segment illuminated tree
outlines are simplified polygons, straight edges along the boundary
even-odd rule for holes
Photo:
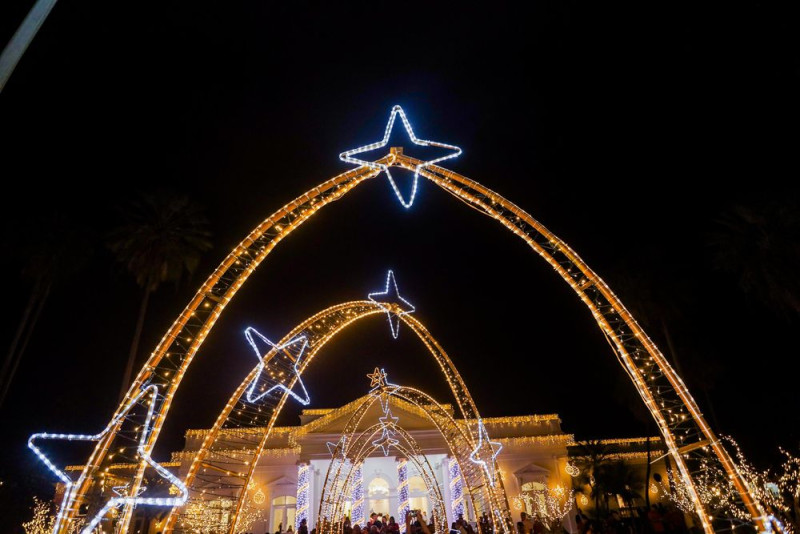
[[[33,516],[31,520],[22,524],[25,534],[49,534],[53,531],[55,524],[56,513],[51,513],[52,503],[47,502],[34,497],[34,504],[32,508]],[[77,534],[83,528],[83,520],[79,520],[70,525],[69,534]]]

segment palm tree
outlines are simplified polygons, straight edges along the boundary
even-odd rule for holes
[[[600,518],[600,499],[605,496],[606,491],[605,480],[602,475],[605,465],[609,462],[614,451],[612,447],[603,443],[599,440],[587,440],[579,442],[576,448],[574,458],[575,465],[580,469],[580,474],[576,478],[576,482],[582,486],[589,485],[591,490],[591,496],[594,500],[595,504],[595,514]]]
[[[118,260],[135,279],[137,284],[142,288],[142,299],[120,391],[120,400],[124,397],[130,383],[150,297],[163,282],[179,283],[185,273],[192,274],[197,267],[202,253],[212,247],[207,221],[202,208],[187,197],[163,192],[142,196],[121,210],[123,222],[109,234],[108,246]]]
[[[15,226],[12,234],[5,239],[5,248],[13,251],[11,256],[17,258],[22,265],[21,275],[31,282],[31,292],[0,370],[0,407],[2,405],[54,284],[77,273],[86,263],[92,252],[91,236],[88,229],[59,211],[53,211],[50,215],[43,217],[37,215],[34,219]]]
[[[642,494],[645,486],[637,471],[628,463],[622,460],[615,460],[602,465],[597,477],[602,479],[606,491],[606,495],[611,494],[619,495],[628,507],[633,507],[635,498],[642,498]]]

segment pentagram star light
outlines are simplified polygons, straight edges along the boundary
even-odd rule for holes
[[[90,534],[106,514],[113,508],[127,504],[133,505],[182,506],[188,498],[188,490],[182,482],[165,468],[154,461],[146,450],[145,446],[152,427],[151,422],[153,418],[155,401],[158,393],[158,386],[150,385],[141,389],[139,393],[131,399],[103,431],[95,435],[73,434],[35,433],[28,439],[28,446],[37,456],[66,486],[64,494],[63,503],[55,522],[56,528],[60,525],[73,497],[74,482],[51,462],[34,443],[37,440],[99,441],[126,416],[139,401],[144,398],[148,405],[147,415],[143,424],[137,450],[141,459],[156,470],[158,474],[167,480],[179,490],[180,495],[176,497],[140,497],[139,494],[143,491],[140,487],[136,496],[123,495],[117,488],[112,489],[117,496],[110,499],[105,504],[82,530],[80,534]]]
[[[368,294],[368,299],[376,303],[386,311],[392,335],[395,340],[399,336],[400,316],[411,314],[415,312],[415,307],[405,299],[400,296],[394,273],[391,269],[387,273],[385,288],[383,292],[373,292]],[[402,309],[399,313],[393,310],[392,306],[386,302],[394,303],[399,307],[401,303],[409,307],[407,309]],[[375,299],[376,296],[383,297],[380,301]]]
[[[420,139],[416,137],[403,109],[400,105],[395,105],[392,109],[385,131],[383,140],[343,152],[339,156],[342,161],[384,171],[397,198],[405,208],[410,208],[414,201],[417,192],[419,173],[421,169],[458,156],[463,152],[460,147],[444,143]],[[406,131],[412,143],[420,146],[437,147],[454,151],[438,158],[422,162],[415,167],[413,182],[410,196],[407,202],[404,198],[393,178],[388,165],[354,158],[351,156],[384,147],[388,144],[391,132],[397,115],[399,115]]]
[[[248,402],[255,403],[276,390],[283,390],[303,405],[309,405],[310,397],[303,382],[297,367],[308,345],[307,337],[299,336],[279,346],[273,343],[254,328],[248,327],[245,331],[245,336],[253,349],[259,362],[258,371],[247,390],[246,397]],[[264,363],[264,358],[257,344],[256,339],[260,340],[278,352],[276,358],[287,353],[290,347],[296,347],[297,354],[292,363],[292,371],[296,376],[304,397],[300,396],[282,383],[275,384],[265,391],[259,394],[255,392],[260,377],[264,376],[264,371],[269,363]],[[267,378],[267,382],[275,382],[275,379]]]
[[[491,442],[483,422],[479,420],[479,441],[476,447],[471,453],[469,458],[473,463],[481,465],[485,472],[489,480],[491,486],[495,486],[494,466],[496,457],[502,448],[502,444],[499,442]],[[492,452],[492,456],[490,462],[491,466],[486,464],[488,463],[481,459],[479,455],[483,444],[484,438]],[[497,450],[492,446],[497,445]]]
[[[387,376],[386,372],[378,367],[375,367],[375,370],[373,372],[366,375],[371,380],[370,387],[374,389],[375,388],[379,388],[385,386],[387,382],[386,381]]]

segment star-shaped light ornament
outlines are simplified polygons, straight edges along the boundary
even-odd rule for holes
[[[74,483],[63,471],[56,467],[34,442],[41,440],[98,441],[102,439],[143,399],[148,408],[147,414],[143,424],[137,448],[138,456],[179,491],[179,495],[172,497],[140,497],[145,488],[138,488],[135,496],[128,495],[128,486],[117,486],[111,489],[117,496],[110,499],[83,528],[80,534],[90,534],[110,510],[123,505],[131,505],[135,507],[140,505],[159,506],[182,506],[188,498],[188,489],[178,478],[152,459],[146,448],[147,439],[152,429],[151,425],[154,413],[155,401],[158,394],[158,386],[148,385],[140,390],[138,394],[129,400],[103,431],[95,435],[74,434],[36,433],[29,437],[28,446],[37,456],[65,485],[63,502],[55,523],[57,529],[64,519],[64,514],[71,506],[74,499]]]
[[[372,389],[385,387],[387,384],[386,380],[387,376],[386,372],[378,367],[375,367],[374,372],[366,375],[371,380],[370,387]]]
[[[257,402],[275,391],[284,391],[303,405],[309,405],[310,397],[302,380],[298,366],[308,346],[308,342],[306,336],[298,336],[284,344],[278,345],[273,343],[254,328],[248,327],[245,331],[245,336],[253,349],[259,362],[257,372],[253,380],[247,389],[246,396],[247,401],[251,403]],[[297,380],[304,396],[298,395],[285,384],[291,381],[291,374],[298,376]],[[279,358],[291,360],[291,372],[288,376],[278,369],[278,364],[282,363]],[[255,391],[262,375],[269,388],[263,385],[260,392]],[[276,353],[269,361],[265,362],[264,357],[275,349]],[[259,343],[266,345],[267,349],[264,353],[259,347]]]
[[[368,299],[374,302],[386,311],[393,339],[397,339],[399,333],[400,317],[415,312],[415,307],[408,301],[400,296],[395,276],[392,270],[388,270],[384,291],[380,292],[373,292],[368,294]]]
[[[330,453],[332,458],[335,457],[337,449],[341,450],[343,457],[344,455],[346,446],[347,436],[343,434],[337,442],[326,442],[326,446]]]
[[[382,424],[384,428],[390,429],[391,432],[394,432],[394,427],[395,429],[398,421],[399,421],[399,417],[393,416],[388,404],[384,412],[384,416],[379,418],[379,422]]]
[[[384,427],[381,436],[376,440],[371,443],[377,447],[381,447],[385,456],[388,456],[390,447],[398,445],[399,441],[391,437],[391,435],[386,427]]]
[[[495,485],[495,459],[502,448],[501,442],[491,442],[482,420],[479,420],[479,440],[477,445],[470,455],[469,459],[474,463],[479,464],[483,468],[492,487]],[[484,446],[484,440],[491,451],[491,459],[489,462],[482,460],[480,456],[481,450]]]
[[[421,169],[458,156],[463,152],[460,147],[444,143],[420,139],[416,137],[403,109],[399,105],[395,105],[392,109],[385,131],[383,140],[343,152],[339,156],[342,161],[359,165],[385,172],[392,188],[400,203],[406,208],[410,208],[413,204],[417,192],[419,173]],[[389,169],[389,165],[355,158],[351,156],[384,147],[388,144],[392,129],[398,114],[412,143],[421,146],[444,148],[453,152],[437,158],[419,163],[415,168],[411,192],[408,201],[404,198],[393,178]]]

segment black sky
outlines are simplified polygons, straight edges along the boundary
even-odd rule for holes
[[[800,440],[796,318],[786,319],[740,292],[733,277],[713,270],[707,243],[718,216],[733,205],[797,198],[798,38],[790,14],[766,3],[746,2],[715,8],[680,2],[665,4],[532,2],[523,9],[505,3],[430,5],[358,3],[179,2],[127,3],[64,0],[57,5],[0,97],[0,174],[4,187],[3,232],[23,235],[30,221],[57,210],[85,222],[101,237],[114,220],[114,208],[141,192],[161,187],[186,192],[207,207],[216,244],[188,285],[162,288],[153,300],[142,347],[149,352],[207,274],[248,231],[277,208],[348,166],[338,161],[339,152],[380,138],[392,104],[403,104],[418,136],[460,145],[465,153],[449,167],[503,194],[568,242],[624,299],[637,282],[653,289],[647,301],[631,303],[633,309],[681,311],[668,322],[689,385],[717,431],[733,435],[755,458],[771,462],[778,445],[796,449]],[[456,363],[484,416],[558,412],[565,430],[580,438],[640,435],[655,431],[636,418],[634,393],[585,307],[562,281],[515,236],[425,182],[411,211],[399,206],[382,177],[363,186],[320,213],[278,247],[225,312],[187,375],[157,447],[162,455],[181,446],[184,429],[210,426],[230,391],[254,362],[241,332],[252,325],[274,340],[317,310],[380,288],[387,268],[395,268],[402,293]],[[27,434],[42,430],[92,432],[103,428],[113,410],[137,311],[139,290],[100,245],[85,272],[55,287],[2,413],[2,478],[41,469],[24,447]],[[310,368],[307,380],[314,407],[334,407],[366,392],[365,371],[382,364],[396,382],[418,385],[447,401],[440,375],[407,329],[393,342],[384,319],[375,319],[344,333]],[[0,347],[7,347],[29,290],[11,253],[3,255],[4,315]],[[6,41],[30,5],[16,0],[0,5],[0,39]],[[648,332],[664,347],[662,331]],[[294,425],[296,410],[283,421]]]

